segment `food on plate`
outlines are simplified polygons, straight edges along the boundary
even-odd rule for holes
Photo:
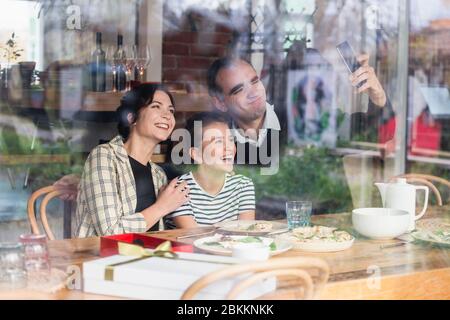
[[[322,226],[313,226],[311,227],[301,227],[293,229],[287,236],[290,240],[297,242],[315,242],[319,241],[328,242],[344,242],[353,240],[353,236],[351,236],[348,232],[344,231],[340,231],[335,228],[328,227]]]
[[[239,226],[239,230],[246,231],[266,232],[268,232],[272,230],[272,224],[268,222],[256,222],[258,223],[253,223],[249,225],[241,225]]]
[[[424,229],[420,230],[416,235],[418,235],[418,238],[424,240],[429,240],[435,242],[446,244],[450,244],[450,227],[446,227],[442,226],[434,229],[427,229],[429,230]]]
[[[419,240],[424,241],[446,245],[450,245],[450,223],[447,221],[442,221],[442,219],[438,219],[434,218],[435,219],[427,219],[418,221],[417,226],[417,231],[413,232],[412,235],[415,239]]]
[[[284,223],[274,221],[258,220],[233,220],[231,221],[223,221],[215,225],[218,228],[224,231],[231,232],[238,234],[245,235],[258,235],[262,236],[263,234],[285,230],[287,229],[287,225]]]
[[[265,238],[253,236],[231,236],[216,234],[209,239],[212,241],[204,242],[203,241],[203,245],[214,247],[219,247],[227,249],[231,249],[234,245],[250,244],[248,245],[255,244],[262,244],[270,247],[271,251],[275,251],[277,248],[275,243],[273,239],[269,238]]]
[[[446,229],[438,229],[430,232],[429,235],[431,237],[435,240],[439,241],[444,242],[450,243],[450,228]]]

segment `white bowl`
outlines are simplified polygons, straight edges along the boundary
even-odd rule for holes
[[[246,244],[237,244],[232,247],[232,256],[236,258],[247,260],[256,261],[261,261],[268,260],[270,256],[270,247],[263,244],[251,243]]]
[[[387,208],[362,208],[353,210],[352,215],[352,220],[355,230],[361,234],[369,238],[382,240],[395,238],[407,232],[410,221],[409,213],[407,211]]]

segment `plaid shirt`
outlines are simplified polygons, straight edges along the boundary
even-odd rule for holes
[[[86,161],[78,192],[74,236],[78,237],[85,237],[140,232],[148,231],[147,224],[142,214],[135,212],[137,201],[136,186],[131,166],[121,136],[117,136],[108,143],[100,145],[93,149]],[[163,170],[151,162],[151,170],[156,196],[162,186],[167,183],[167,178]]]

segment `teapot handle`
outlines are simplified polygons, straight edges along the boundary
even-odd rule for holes
[[[427,209],[428,203],[429,192],[429,188],[425,186],[415,186],[416,190],[424,190],[425,192],[424,208],[423,209],[420,214],[419,214],[415,216],[415,220],[422,218],[425,213]]]

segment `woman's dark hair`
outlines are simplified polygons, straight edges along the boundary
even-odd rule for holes
[[[139,116],[139,111],[153,102],[154,95],[156,91],[161,91],[166,93],[169,97],[173,106],[175,106],[173,97],[170,93],[164,86],[160,84],[146,83],[147,84],[142,84],[134,88],[123,96],[120,102],[120,106],[117,108],[116,113],[118,124],[118,131],[124,140],[128,139],[130,132],[130,128],[132,123],[129,123],[128,118],[128,114],[132,114],[134,119],[133,123],[136,122]]]
[[[213,123],[224,123],[230,128],[231,124],[231,120],[226,113],[210,112],[199,112],[194,115],[187,120],[186,124],[185,129],[189,132],[191,141],[190,142],[191,147],[197,147],[201,144],[202,140],[202,133],[204,128],[209,125]],[[195,132],[195,122],[201,122],[202,132]]]

